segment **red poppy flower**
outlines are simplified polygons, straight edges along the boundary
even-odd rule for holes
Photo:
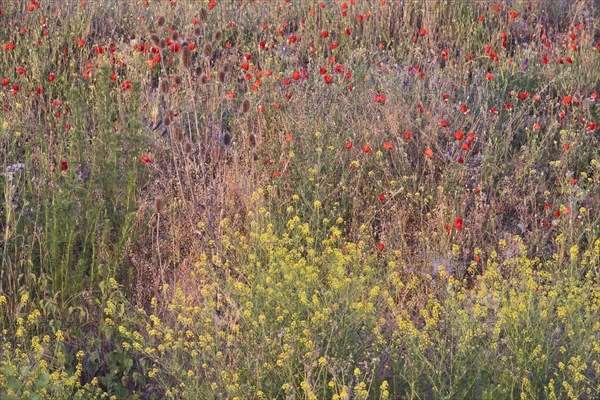
[[[471,149],[471,145],[467,142],[463,142],[462,145],[462,149],[466,151],[472,150]]]
[[[139,159],[144,163],[148,164],[152,163],[151,159],[150,158],[146,156],[143,156]]]
[[[62,171],[66,171],[68,168],[68,163],[66,161],[62,161],[61,164],[61,169]]]
[[[389,150],[393,149],[393,146],[391,142],[385,142],[383,146],[385,148],[383,149]]]
[[[463,221],[462,218],[458,217],[454,220],[455,228],[458,230],[462,230],[463,225]]]
[[[353,143],[351,142],[347,142],[345,146],[348,150],[352,148],[353,147]]]
[[[56,76],[54,73],[51,73],[49,76],[49,81],[51,82],[55,80]]]
[[[518,98],[521,100],[525,100],[529,95],[529,92],[524,91],[526,92],[521,92],[518,94]]]
[[[17,85],[13,85],[11,89],[11,93],[15,94],[18,93],[19,89],[19,86]]]
[[[419,35],[423,37],[424,36],[426,35],[426,29],[424,28],[420,28],[419,33]]]
[[[467,136],[467,139],[472,142],[473,140],[474,142],[475,137],[473,133],[469,133]]]
[[[595,123],[591,123],[587,125],[587,129],[591,131],[595,130],[597,128],[597,124]]]
[[[367,145],[363,145],[362,148],[365,153],[371,153],[372,149],[368,146]]]
[[[281,176],[281,173],[278,171],[274,171],[273,173],[273,177],[275,177],[276,178]]]
[[[441,127],[448,127],[448,122],[446,120],[442,119],[440,122]]]
[[[433,156],[433,152],[431,148],[427,148],[424,152],[424,153],[426,156],[431,158]]]
[[[5,78],[3,78],[1,82],[3,86],[7,86],[9,83],[9,79]]]
[[[383,194],[380,194],[378,198],[379,198],[380,201],[382,201],[386,200],[386,195],[382,193]]]
[[[456,141],[457,140],[462,140],[464,137],[464,132],[458,131],[455,134]]]
[[[327,38],[329,36],[329,32],[327,31],[323,31],[322,30],[321,35],[323,38]]]
[[[491,80],[493,80],[494,79],[494,75],[491,73],[486,73],[486,79]]]
[[[26,72],[26,70],[22,68],[21,69],[20,67],[16,69],[17,74],[22,75]]]
[[[563,105],[567,105],[571,103],[572,99],[572,96],[568,95],[566,96],[564,96],[562,102]]]
[[[328,75],[326,75],[325,77],[324,75],[324,80],[326,84],[330,84],[333,80],[333,77]]]
[[[559,210],[557,210],[554,214],[556,218],[560,217],[561,214]]]
[[[375,96],[375,102],[380,103],[384,103],[386,101],[386,97],[385,95],[380,93]]]
[[[411,132],[407,131],[405,131],[403,135],[404,135],[405,139],[410,140],[411,136]]]
[[[378,243],[377,246],[376,246],[379,251],[383,251],[385,246],[384,245],[383,243]]]

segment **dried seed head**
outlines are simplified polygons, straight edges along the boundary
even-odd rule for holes
[[[249,136],[249,143],[251,148],[254,148],[256,145],[256,139],[255,135],[251,133]]]
[[[152,44],[154,47],[158,47],[160,44],[160,38],[154,33],[153,32],[150,36],[150,40]]]
[[[257,153],[253,151],[252,154],[253,159],[254,161],[258,161],[259,158]]]
[[[230,72],[231,68],[232,67],[228,64],[225,64],[222,68],[222,70],[226,73]]]
[[[194,30],[194,35],[196,36],[200,36],[202,31],[201,32],[201,28],[200,27],[196,27]]]
[[[182,78],[178,75],[176,75],[173,77],[175,84],[180,85],[182,81]]]
[[[186,154],[190,154],[192,151],[192,144],[190,142],[186,142],[183,147],[183,152]]]
[[[169,125],[173,122],[172,121],[173,116],[171,111],[168,111],[165,116],[164,119],[163,124],[164,122],[165,126],[171,126]]]
[[[249,112],[250,107],[250,103],[248,99],[245,99],[242,103],[242,109],[243,113],[245,113]]]
[[[171,35],[171,39],[172,41],[176,41],[179,40],[180,35],[178,31],[173,31]]]
[[[212,55],[212,46],[208,43],[207,42],[204,46],[203,51],[203,55],[206,57],[211,57]]]
[[[222,69],[218,74],[218,78],[219,82],[223,83],[225,80],[226,74]]]
[[[230,146],[231,144],[232,138],[230,133],[229,132],[225,132],[223,136],[223,144],[226,146]]]
[[[184,68],[189,69],[191,68],[192,64],[191,56],[191,52],[188,46],[185,46],[183,49],[181,58]]]
[[[159,86],[159,90],[162,95],[165,95],[169,93],[170,86],[169,83],[168,79],[164,78],[160,80]]]
[[[207,10],[205,8],[201,8],[199,14],[199,19],[201,22],[205,22],[207,19]]]
[[[162,78],[160,81],[159,88],[160,94],[161,92],[164,96],[165,95],[169,93],[169,86],[170,86],[167,78]]]
[[[208,77],[204,74],[202,74],[200,80],[201,84],[204,84],[208,83]]]
[[[154,202],[154,207],[157,213],[160,213],[162,210],[162,203],[160,198],[156,198]]]
[[[220,41],[222,36],[222,32],[218,30],[214,34],[214,39],[216,42]]]
[[[173,137],[174,139],[179,142],[183,142],[184,137],[184,133],[182,129],[179,127],[178,127],[174,130]]]
[[[166,41],[164,38],[160,40],[159,45],[159,46],[161,49],[165,49],[167,45],[166,42]]]
[[[157,22],[158,26],[160,27],[164,26],[164,25],[166,21],[164,17],[163,16],[159,16]]]

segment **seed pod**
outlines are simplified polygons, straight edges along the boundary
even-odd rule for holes
[[[159,89],[161,94],[165,95],[169,93],[169,86],[170,86],[167,78],[162,78],[159,85]]]
[[[162,78],[159,85],[159,90],[161,94],[165,95],[169,93],[169,83],[167,78]]]
[[[183,130],[179,127],[178,127],[174,130],[173,137],[174,139],[179,142],[182,142],[184,138],[184,134]]]
[[[226,146],[230,146],[232,138],[230,133],[229,132],[225,132],[223,136],[223,144]]]
[[[229,64],[225,64],[222,69],[225,73],[226,73],[230,72],[231,68]]]
[[[150,36],[150,40],[153,46],[155,47],[159,47],[160,43],[160,38],[154,33],[153,32]]]
[[[164,120],[163,122],[165,126],[170,126],[170,125],[172,121],[172,112],[168,111],[170,112],[167,112],[164,118]]]
[[[253,150],[252,155],[254,161],[258,161],[259,158],[256,152],[254,152]]]
[[[183,147],[183,152],[186,154],[190,154],[192,151],[192,144],[190,142],[186,142]]]
[[[182,79],[179,75],[175,75],[173,79],[174,79],[175,84],[180,85],[182,81]]]
[[[183,49],[181,58],[184,68],[189,69],[190,69],[192,65],[191,56],[191,52],[188,46],[185,46]]]
[[[207,19],[207,10],[205,8],[201,8],[199,14],[199,19],[201,22],[205,22]]]
[[[208,77],[204,74],[202,74],[200,80],[201,84],[204,84],[208,83]]]
[[[179,40],[180,35],[178,31],[173,31],[171,35],[171,39],[172,41],[176,41]]]
[[[249,143],[251,148],[254,148],[256,145],[256,139],[255,135],[251,133],[249,136]]]
[[[219,82],[223,83],[225,80],[226,75],[224,71],[222,69],[218,74],[218,78]]]
[[[203,55],[206,57],[211,57],[212,55],[212,46],[208,43],[207,42],[204,46],[203,51]]]
[[[160,27],[164,26],[165,22],[166,22],[165,18],[163,16],[159,16],[158,20],[157,21],[158,26]]]
[[[219,30],[214,33],[214,40],[217,42],[221,40],[222,34],[220,30]]]
[[[160,198],[156,198],[154,202],[154,207],[157,213],[160,213],[162,210],[162,203]]]
[[[194,35],[196,36],[200,36],[202,31],[201,32],[201,28],[200,27],[196,27],[194,30]]]
[[[161,49],[165,49],[167,45],[166,42],[166,41],[164,38],[160,40],[159,45],[159,46]]]
[[[242,103],[242,109],[243,113],[245,113],[249,112],[250,107],[250,103],[248,99],[245,99]]]

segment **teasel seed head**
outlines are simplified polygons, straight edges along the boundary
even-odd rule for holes
[[[178,127],[173,131],[173,138],[178,142],[183,142],[184,138],[184,133],[182,128]]]
[[[223,144],[226,146],[230,146],[232,141],[232,139],[231,135],[227,130],[223,135]]]
[[[208,43],[206,43],[203,48],[203,55],[206,57],[211,57],[212,55],[212,46]]]
[[[162,202],[160,198],[156,198],[154,201],[154,207],[157,213],[159,213],[161,212],[163,207]]]
[[[185,46],[182,51],[182,55],[181,58],[183,66],[187,69],[191,69],[192,63],[191,56],[191,52],[188,46]]]
[[[155,47],[159,47],[160,43],[160,39],[157,34],[153,33],[150,36],[150,40],[153,46]]]
[[[164,77],[160,80],[159,89],[160,93],[164,95],[168,94],[169,92],[170,87],[169,83],[168,78]]]
[[[248,99],[245,99],[242,103],[242,109],[243,113],[248,113],[250,109],[250,103]]]
[[[218,78],[219,82],[223,83],[224,82],[226,77],[226,73],[222,70],[218,72]]]
[[[205,22],[207,19],[207,10],[205,8],[201,8],[199,12],[199,19],[201,22]]]

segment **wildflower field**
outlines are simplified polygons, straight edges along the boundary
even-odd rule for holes
[[[361,0],[95,1],[5,0],[0,7],[0,399],[600,399],[600,4],[594,0]]]

